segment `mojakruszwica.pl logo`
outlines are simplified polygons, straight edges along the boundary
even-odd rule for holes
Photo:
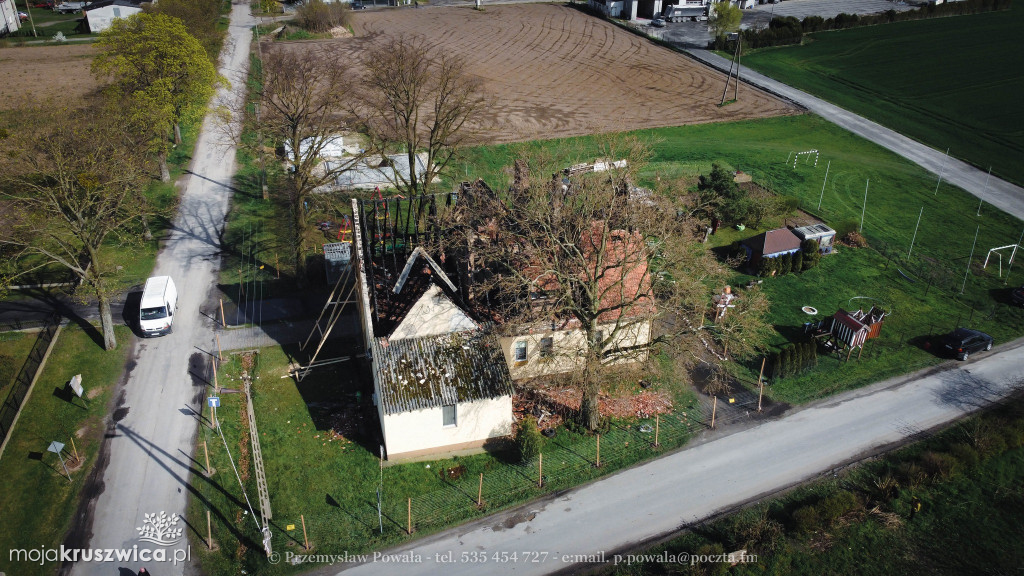
[[[37,548],[9,550],[8,561],[13,562],[23,562],[43,565],[47,563],[75,563],[79,562],[98,563],[125,563],[172,562],[174,566],[191,561],[191,548],[187,545],[183,548],[170,548],[183,540],[183,528],[178,526],[180,515],[161,512],[144,514],[142,525],[135,528],[141,541],[156,545],[157,547],[142,547],[135,545],[130,548],[69,548],[62,545],[55,548],[43,546]]]

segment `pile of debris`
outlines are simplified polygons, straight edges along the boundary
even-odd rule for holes
[[[544,387],[540,386],[523,390],[514,396],[514,410],[516,422],[527,416],[535,417],[539,428],[556,428],[579,411],[582,399],[582,391],[571,387],[559,386]],[[603,393],[599,395],[599,409],[603,416],[618,418],[646,418],[656,414],[663,414],[672,411],[672,401],[665,392],[645,390],[638,393],[622,395],[613,397]]]

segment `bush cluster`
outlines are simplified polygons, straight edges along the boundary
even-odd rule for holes
[[[337,2],[327,3],[322,0],[307,0],[296,9],[296,22],[303,29],[316,34],[325,33],[336,27],[348,25],[351,11],[347,3]]]
[[[793,376],[804,372],[817,366],[817,341],[812,339],[808,341],[794,344],[787,344],[780,350],[771,354],[769,360],[770,368],[768,377],[772,380]]]
[[[842,13],[832,18],[823,18],[819,16],[808,16],[801,21],[794,17],[774,17],[766,29],[742,31],[743,41],[750,48],[759,48],[802,43],[804,34],[821,31],[838,30],[896,22],[949,16],[970,14],[1009,9],[1012,0],[967,0],[962,2],[949,2],[939,5],[927,5],[915,10],[900,12],[890,10],[877,14],[859,15]],[[731,50],[730,44],[724,36],[719,36],[708,45],[717,50]]]
[[[524,462],[533,459],[540,453],[543,442],[543,438],[537,427],[536,421],[531,417],[526,417],[518,423],[518,428],[514,440],[515,444],[520,460]]]

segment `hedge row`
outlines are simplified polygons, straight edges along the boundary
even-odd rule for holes
[[[770,355],[770,366],[769,377],[771,381],[799,374],[816,366],[817,362],[817,342],[813,339],[806,342],[786,345]]]

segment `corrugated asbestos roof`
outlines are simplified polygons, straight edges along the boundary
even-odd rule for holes
[[[384,414],[393,414],[513,394],[511,379],[504,356],[496,337],[477,330],[420,338],[403,339],[389,342],[385,338],[374,339],[372,343],[373,369],[380,385],[380,401]]]

